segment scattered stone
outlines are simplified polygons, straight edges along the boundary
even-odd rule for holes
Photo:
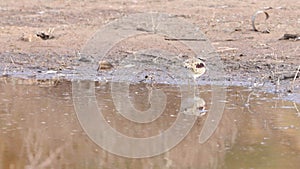
[[[27,42],[31,42],[38,39],[38,37],[37,36],[33,34],[23,33],[23,34],[20,39],[22,41]]]
[[[298,34],[284,34],[283,37],[282,37],[278,40],[300,40],[300,35]]]
[[[83,62],[91,62],[91,60],[85,57],[81,57],[81,59],[80,57],[78,61]]]
[[[100,60],[99,65],[97,69],[97,71],[101,70],[105,70],[113,68],[113,66],[110,62],[106,61],[101,61]]]
[[[49,70],[44,73],[49,74],[56,74],[58,72],[54,70]]]
[[[235,28],[234,31],[242,31],[242,29],[240,28]]]
[[[39,37],[44,40],[54,39],[55,37],[53,35],[47,34],[43,32],[39,32],[41,33],[37,33],[36,36]]]

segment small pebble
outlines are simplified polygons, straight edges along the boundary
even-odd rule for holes
[[[110,62],[106,61],[100,61],[99,64],[97,71],[102,70],[104,70],[111,69],[113,66]]]

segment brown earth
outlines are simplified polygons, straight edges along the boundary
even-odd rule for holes
[[[300,81],[297,74],[300,65],[299,40],[279,40],[285,33],[300,34],[300,2],[296,0],[281,1],[277,0],[265,1],[242,1],[232,0],[222,1],[194,0],[182,1],[178,0],[160,1],[144,1],[133,0],[129,1],[113,0],[100,1],[92,0],[56,0],[52,1],[38,0],[26,0],[15,3],[11,1],[0,0],[0,75],[5,76],[16,76],[34,78],[36,74],[50,70],[70,72],[77,66],[79,58],[78,53],[95,32],[107,23],[123,16],[135,13],[148,12],[159,12],[171,14],[199,26],[202,31],[211,42],[215,49],[219,54],[225,66],[226,80],[231,81],[251,82],[252,86],[260,86],[265,83],[273,84],[271,91],[275,92],[300,94]],[[251,17],[257,10],[267,9],[270,18],[264,22],[264,14],[258,15],[256,20],[258,29],[263,31],[267,28],[270,33],[254,32],[251,25]],[[42,32],[49,33],[51,39],[45,40],[35,35]]]

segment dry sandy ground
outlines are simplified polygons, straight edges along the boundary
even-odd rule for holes
[[[198,26],[210,41],[220,56],[225,65],[226,79],[230,81],[247,81],[257,85],[266,82],[274,84],[272,91],[278,90],[283,93],[300,93],[299,78],[294,78],[300,65],[300,40],[279,40],[285,33],[300,34],[300,2],[296,0],[281,1],[277,0],[265,1],[241,1],[237,0],[215,1],[203,0],[199,1],[193,0],[146,1],[134,0],[129,1],[115,0],[105,0],[101,1],[91,0],[55,0],[51,1],[41,0],[24,0],[16,2],[5,0],[0,0],[0,73],[4,76],[15,76],[21,72],[30,72],[30,76],[44,71],[51,70],[59,71],[68,70],[72,71],[78,63],[79,58],[78,53],[84,45],[101,26],[123,16],[135,13],[148,12],[161,12],[174,15]],[[270,17],[265,23],[263,14],[257,17],[258,26],[262,31],[267,27],[271,33],[254,32],[251,26],[251,16],[258,10],[265,9],[269,7],[273,7],[267,11]],[[36,36],[37,32],[49,32],[55,37],[46,41]]]

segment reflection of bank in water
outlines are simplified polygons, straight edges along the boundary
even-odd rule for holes
[[[142,159],[133,159],[116,156],[100,148],[92,142],[82,129],[76,117],[72,100],[71,83],[67,82],[51,83],[42,86],[29,84],[24,80],[1,79],[0,85],[0,168],[24,168],[29,166],[42,164],[49,168],[72,168],[76,169],[95,168],[176,168],[180,169],[195,168],[199,169],[222,168],[288,168],[299,168],[300,144],[299,130],[300,125],[296,110],[293,103],[276,99],[274,95],[254,92],[248,97],[252,91],[241,87],[230,87],[227,92],[226,107],[221,121],[217,129],[210,139],[203,144],[199,144],[198,137],[207,116],[198,117],[196,122],[188,135],[175,147],[166,153],[155,157]],[[97,83],[95,88],[98,105],[102,110],[107,123],[121,133],[133,137],[147,137],[156,135],[170,127],[177,117],[180,109],[181,96],[178,86],[162,85],[156,86],[165,92],[168,98],[165,112],[156,120],[148,124],[137,124],[126,119],[117,112],[112,101],[110,83]],[[147,87],[140,84],[130,86],[130,93],[129,98],[138,110],[147,110],[150,105],[144,103],[148,100]],[[201,98],[205,99],[207,111],[211,106],[211,86],[199,86]]]

